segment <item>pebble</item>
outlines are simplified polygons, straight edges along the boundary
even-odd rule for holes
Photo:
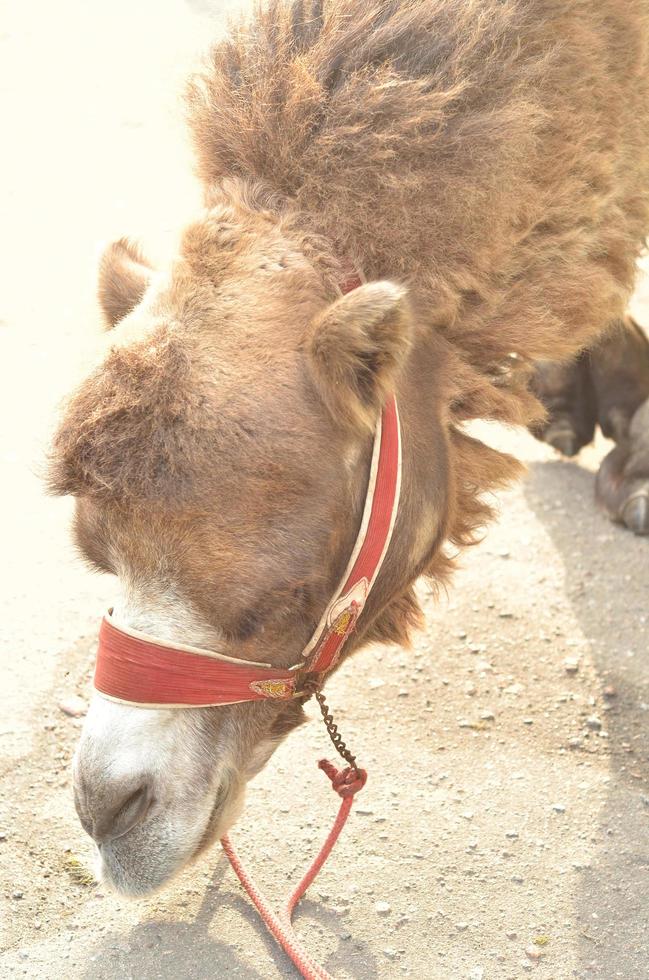
[[[569,674],[576,674],[579,670],[579,659],[572,657],[568,657],[563,660],[564,668],[565,672]]]
[[[534,719],[528,717],[523,719],[523,724],[529,726],[533,725],[534,721]]]
[[[370,689],[377,689],[382,687],[385,683],[384,679],[378,678],[370,678],[368,685]]]
[[[464,922],[456,923],[456,927],[458,931],[463,932],[467,930],[468,928],[468,923]]]
[[[7,837],[7,836],[6,832],[0,832],[0,842],[6,841]]]
[[[566,809],[567,808],[563,805],[558,803],[556,803],[552,805],[552,810],[558,813],[564,813]]]
[[[525,951],[526,956],[533,961],[538,961],[545,955],[543,951],[539,949],[534,946],[528,946]]]
[[[393,960],[397,958],[398,954],[396,949],[387,947],[383,949],[383,953],[388,959]]]
[[[571,749],[577,749],[583,746],[583,741],[580,737],[576,736],[568,739],[568,747]]]
[[[484,980],[485,975],[483,967],[477,966],[471,969],[468,980]]]
[[[23,898],[25,894],[21,891],[15,890],[17,891],[12,892],[12,896],[11,894],[12,899],[19,900]]]
[[[605,698],[611,699],[617,697],[617,690],[613,686],[609,685],[603,689],[603,694]]]
[[[75,695],[74,695],[59,702],[58,706],[61,711],[69,717],[78,718],[84,716],[87,712],[87,704],[83,699]]]
[[[480,720],[487,721],[495,721],[495,714],[491,711],[487,710],[480,714]]]
[[[390,904],[384,901],[377,901],[374,906],[376,913],[380,915],[385,915],[390,914],[392,910]]]
[[[598,717],[593,715],[594,716],[589,716],[586,720],[586,724],[589,729],[593,731],[600,731],[602,728],[602,722]]]
[[[507,931],[506,933],[506,937],[511,940],[517,939],[518,935],[516,931]]]
[[[524,686],[519,683],[514,683],[504,688],[504,694],[511,694],[517,696],[521,694],[524,690]]]

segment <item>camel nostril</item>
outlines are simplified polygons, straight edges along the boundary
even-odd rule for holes
[[[91,821],[90,835],[99,843],[106,843],[125,835],[144,820],[150,810],[153,800],[152,787],[146,782],[125,798],[121,798],[117,802]]]

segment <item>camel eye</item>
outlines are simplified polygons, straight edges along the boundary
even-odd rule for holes
[[[261,610],[248,609],[238,621],[233,633],[234,640],[243,641],[250,639],[258,633],[263,630],[263,624],[264,616]]]
[[[303,614],[309,598],[309,589],[303,582],[293,587],[281,589],[268,594],[253,607],[249,607],[239,618],[231,631],[232,639],[242,642],[251,639],[264,631],[266,623],[272,620],[277,622],[290,616],[297,618]]]
[[[109,574],[116,574],[108,557],[107,552],[100,537],[88,523],[81,518],[80,510],[77,509],[72,526],[74,544],[79,555],[93,570]]]

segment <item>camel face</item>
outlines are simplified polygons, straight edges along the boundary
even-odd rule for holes
[[[210,211],[186,231],[180,256],[164,276],[150,272],[130,245],[112,246],[102,263],[100,297],[108,318],[126,313],[109,334],[107,358],[73,395],[54,443],[52,481],[56,490],[77,496],[75,533],[79,549],[94,566],[118,576],[121,590],[112,614],[117,625],[145,632],[163,641],[196,645],[227,656],[286,667],[297,663],[346,565],[358,529],[368,475],[374,425],[383,397],[409,349],[409,323],[403,290],[390,283],[372,283],[329,302],[307,259],[263,224],[251,246],[245,231],[255,215],[236,216],[226,204]],[[205,845],[224,833],[239,813],[246,781],[265,764],[280,739],[303,719],[299,702],[244,703],[206,709],[156,709],[115,703],[95,693],[75,759],[75,797],[80,820],[98,844],[101,875],[122,892],[135,894],[157,887]],[[226,237],[237,243],[222,254]]]

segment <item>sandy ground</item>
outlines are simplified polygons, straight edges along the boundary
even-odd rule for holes
[[[591,448],[575,463],[564,463],[524,434],[486,433],[519,453],[531,466],[526,484],[502,497],[502,520],[466,558],[449,597],[437,604],[426,594],[427,627],[410,652],[389,648],[369,649],[340,671],[328,689],[343,731],[371,775],[335,857],[301,906],[297,925],[312,950],[336,977],[363,980],[407,976],[429,980],[513,980],[520,977],[646,980],[649,975],[649,744],[649,543],[611,526],[593,507],[592,473],[607,446]],[[2,680],[0,691],[0,975],[42,978],[268,978],[296,976],[249,907],[217,847],[165,891],[134,904],[77,879],[75,860],[89,866],[92,850],[75,817],[68,768],[81,721],[66,716],[57,705],[73,693],[88,698],[96,630],[115,583],[86,572],[68,543],[69,502],[44,498],[38,472],[54,406],[91,353],[99,329],[93,296],[95,259],[101,242],[124,233],[142,234],[153,252],[160,249],[197,199],[175,97],[188,63],[221,22],[225,4],[158,2],[95,4],[41,1],[3,11],[0,53],[2,160],[1,213],[0,386],[3,585],[1,594]],[[315,719],[287,741],[252,787],[236,839],[271,895],[278,896],[329,825],[335,804],[313,762],[327,750],[326,735]]]

